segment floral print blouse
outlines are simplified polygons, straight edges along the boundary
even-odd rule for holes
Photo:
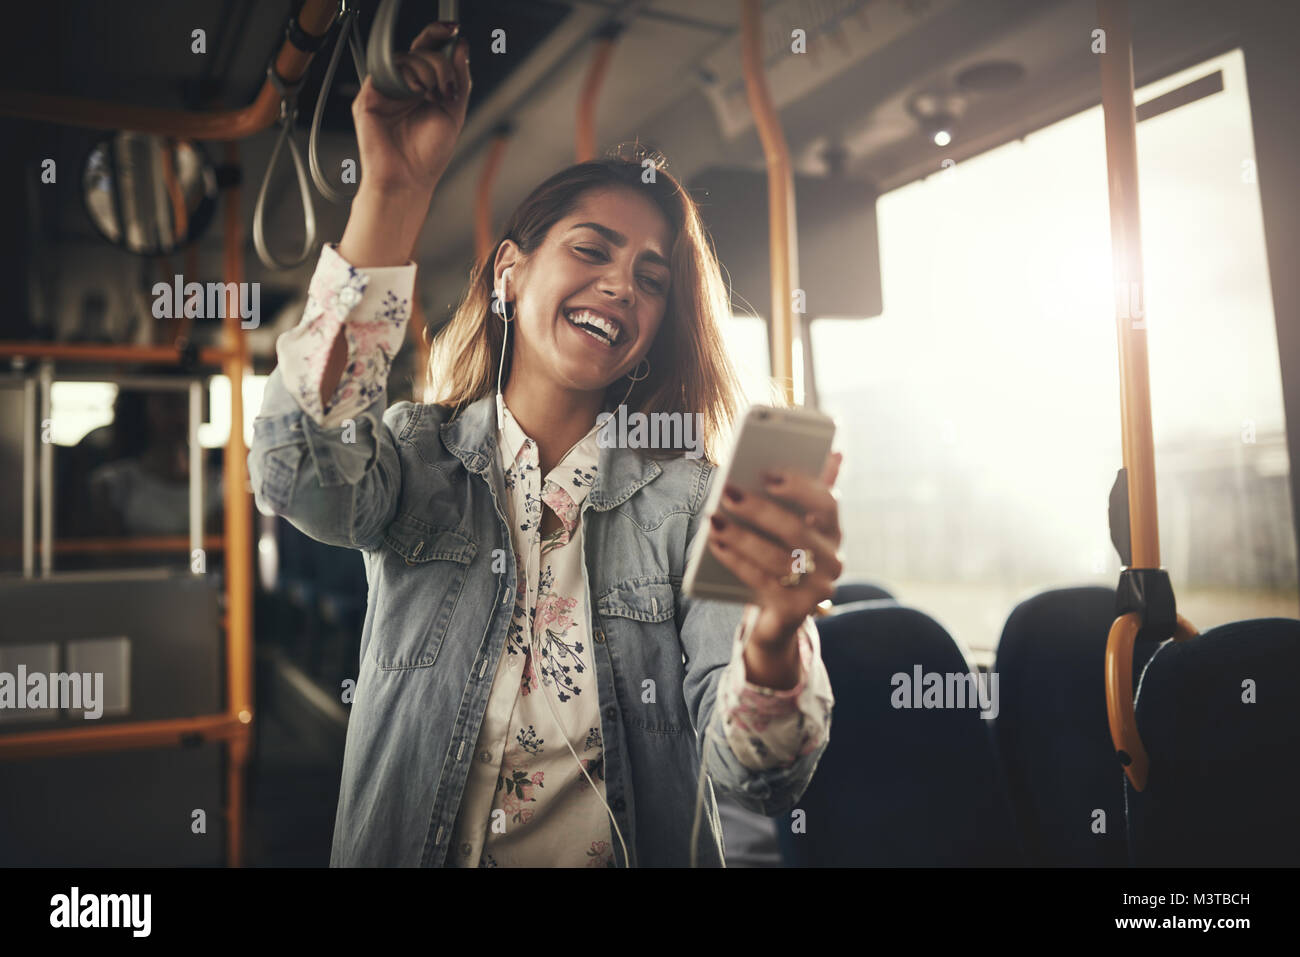
[[[613,866],[615,834],[604,806],[603,748],[589,622],[589,598],[583,566],[581,507],[596,478],[599,456],[596,424],[545,477],[541,476],[536,442],[525,434],[507,407],[498,444],[519,585],[507,642],[498,666],[461,805],[448,866]],[[327,244],[311,282],[303,320],[276,341],[283,378],[307,414],[324,427],[339,427],[385,392],[391,361],[403,343],[416,266],[358,269],[350,265]],[[834,701],[815,629],[807,618],[798,633],[801,665],[799,682],[790,690],[769,689],[747,681],[743,644],[758,615],[758,606],[749,606],[734,640],[732,655],[719,687],[725,738],[742,764],[755,770],[783,766],[821,747]],[[320,387],[328,352],[342,325],[349,355],[340,383],[326,405],[321,404]],[[556,515],[560,526],[545,538],[540,534],[544,508]]]

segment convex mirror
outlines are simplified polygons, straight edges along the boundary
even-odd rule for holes
[[[195,142],[124,131],[100,140],[88,154],[83,173],[83,196],[87,213],[101,234],[114,244],[140,255],[166,255],[198,239],[212,221],[218,190],[216,171],[200,146]]]

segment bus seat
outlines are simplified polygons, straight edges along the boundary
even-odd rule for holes
[[[1267,618],[1226,624],[1184,641],[1160,644],[1141,677],[1135,706],[1138,728],[1150,760],[1147,787],[1138,793],[1125,778],[1131,863],[1140,866],[1300,866],[1300,731],[1300,619]]]
[[[818,621],[823,656],[835,696],[830,743],[794,813],[775,818],[784,862],[787,866],[917,866],[1014,865],[1022,862],[987,720],[970,708],[895,708],[895,674],[912,676],[917,665],[925,672],[968,674],[972,670],[962,649],[938,623],[920,611],[893,603],[856,603]],[[806,831],[795,834],[801,818]]]
[[[831,605],[838,606],[856,602],[874,600],[893,600],[894,596],[890,592],[876,584],[860,581],[852,581],[839,584],[835,587]]]
[[[1116,595],[1112,588],[1092,586],[1047,590],[1020,603],[1008,618],[998,646],[995,670],[1000,675],[1001,707],[994,727],[1023,846],[1031,864],[1038,866],[1125,866],[1127,853],[1122,774],[1115,757],[1107,718],[1104,674],[1105,652],[1109,630],[1116,616]],[[1143,640],[1135,648],[1134,674],[1138,674],[1158,643]]]

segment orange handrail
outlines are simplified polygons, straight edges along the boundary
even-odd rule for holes
[[[102,554],[175,551],[188,553],[191,548],[190,538],[186,535],[87,537],[58,539],[53,542],[53,551],[57,554]],[[202,547],[207,551],[217,551],[225,549],[221,535],[206,535],[202,541]],[[15,554],[21,552],[21,542],[17,540],[0,540],[0,554]],[[38,541],[35,546],[39,552],[44,545]]]
[[[93,727],[70,727],[0,735],[0,760],[5,760],[134,748],[150,748],[180,745],[187,738],[198,735],[207,740],[222,740],[234,742],[247,735],[248,726],[235,715],[222,713],[192,717],[141,722],[98,724]],[[233,802],[237,797],[233,794],[228,798]]]
[[[173,212],[174,237],[186,237],[189,231],[188,214],[176,170],[175,153],[176,148],[174,140],[168,138],[161,146],[163,176]]]
[[[269,127],[279,116],[281,95],[268,78],[252,103],[244,108],[198,113],[181,110],[151,108],[80,98],[22,92],[0,92],[0,114],[44,122],[107,130],[126,130],[198,140],[218,140],[241,139]],[[314,37],[325,36],[339,9],[336,0],[305,0],[296,18],[303,32]],[[298,49],[286,38],[275,59],[275,70],[287,83],[294,83],[304,75],[313,55]]]
[[[595,112],[600,90],[611,59],[615,43],[614,37],[603,36],[596,39],[594,53],[588,69],[578,104],[576,128],[576,150],[577,162],[586,162],[592,160],[596,153]]]
[[[1106,48],[1099,58],[1106,145],[1116,317],[1119,351],[1123,462],[1126,471],[1131,552],[1128,570],[1160,571],[1153,432],[1151,417],[1142,261],[1132,49],[1127,0],[1097,0],[1098,24],[1104,33]],[[1138,792],[1145,788],[1149,760],[1137,728],[1133,696],[1132,658],[1134,642],[1144,622],[1142,615],[1130,612],[1117,617],[1109,632],[1105,658],[1107,709],[1112,741],[1128,779]],[[1181,641],[1196,634],[1195,628],[1175,610],[1174,638]]]
[[[491,254],[493,237],[491,215],[491,193],[508,143],[509,135],[505,130],[498,130],[494,135],[492,144],[481,171],[476,190],[475,205],[475,247],[477,260],[483,261]],[[486,263],[485,268],[491,268],[491,263]]]
[[[1135,613],[1126,613],[1115,620],[1108,636],[1105,665],[1108,722],[1113,744],[1126,774],[1137,791],[1144,791],[1149,767],[1149,757],[1137,729],[1134,703],[1132,670],[1134,645],[1142,623],[1141,617]],[[1174,639],[1180,641],[1196,636],[1196,629],[1181,615],[1177,615]]]
[[[1111,237],[1120,363],[1120,385],[1124,467],[1127,471],[1133,568],[1160,568],[1160,561],[1145,315],[1132,56],[1126,0],[1098,0],[1099,22],[1106,35],[1107,52],[1100,55],[1102,102],[1104,116],[1110,205]]]
[[[230,434],[223,463],[225,484],[224,539],[227,544],[227,611],[229,622],[227,663],[228,709],[248,730],[253,718],[252,683],[252,578],[249,558],[252,547],[252,525],[247,456],[242,425],[244,421],[242,381],[248,361],[248,342],[241,332],[237,290],[244,277],[241,189],[236,183],[225,191],[223,278],[230,295],[222,330],[226,354],[224,370],[231,384]],[[228,857],[233,866],[240,866],[241,856],[244,771],[249,753],[249,739],[247,733],[230,738],[228,773],[230,824],[228,831]],[[239,165],[239,145],[232,140],[226,144],[226,163]]]
[[[793,373],[793,290],[798,287],[798,268],[794,186],[790,156],[777,113],[768,91],[763,66],[760,0],[741,0],[743,68],[748,99],[763,147],[768,175],[769,234],[772,300],[771,317],[771,352],[772,374],[783,390],[790,404],[794,404]]]
[[[9,358],[39,359],[157,365],[176,365],[179,360],[178,350],[172,346],[136,346],[107,344],[0,341],[0,357]],[[221,367],[229,357],[225,348],[204,347],[198,350],[198,364],[211,367]]]

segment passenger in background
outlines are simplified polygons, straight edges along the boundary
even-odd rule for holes
[[[103,536],[130,535],[183,535],[189,532],[190,453],[188,439],[188,406],[183,392],[147,392],[123,389],[116,400],[109,449],[109,461],[93,469],[88,478],[88,509],[84,518],[85,534]],[[205,531],[220,531],[223,486],[221,468],[204,449],[203,511]]]

